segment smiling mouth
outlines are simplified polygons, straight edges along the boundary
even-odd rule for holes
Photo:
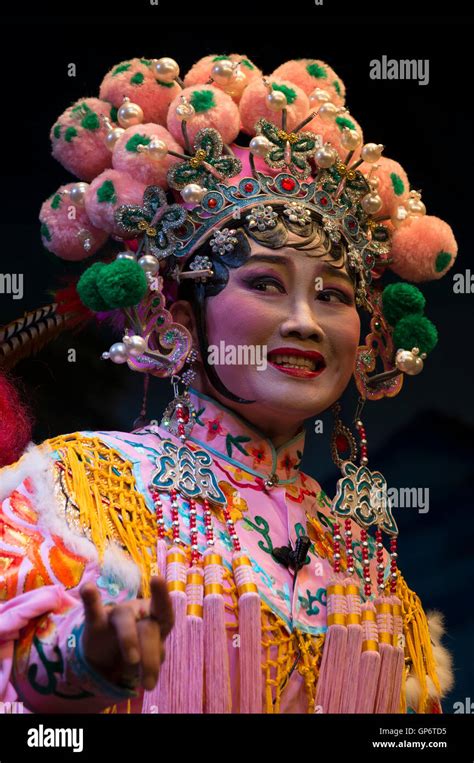
[[[309,376],[313,377],[319,375],[325,369],[326,365],[323,356],[318,353],[284,354],[283,353],[271,352],[268,356],[268,362],[279,370],[292,373],[292,375],[303,376]]]

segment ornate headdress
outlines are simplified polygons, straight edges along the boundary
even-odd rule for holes
[[[0,338],[0,350],[7,367],[24,351],[23,329],[44,334],[91,317],[91,310],[107,318],[122,310],[126,325],[121,339],[103,356],[160,377],[173,377],[181,370],[191,350],[191,335],[182,325],[173,322],[165,304],[173,292],[172,282],[192,278],[202,283],[213,277],[212,260],[195,253],[208,239],[217,258],[232,250],[234,219],[244,216],[250,230],[274,226],[277,211],[302,227],[313,218],[318,220],[332,241],[344,243],[347,267],[356,284],[356,303],[371,313],[371,331],[357,355],[356,382],[362,396],[373,399],[399,393],[404,373],[417,374],[437,340],[436,327],[424,316],[425,298],[415,285],[399,281],[382,288],[380,278],[387,269],[413,283],[440,278],[453,264],[458,249],[450,227],[439,218],[427,216],[419,191],[411,190],[406,173],[396,161],[382,157],[383,145],[363,142],[362,130],[344,106],[345,86],[328,65],[316,60],[288,61],[266,78],[246,56],[205,56],[180,80],[178,64],[171,59],[134,59],[120,63],[106,75],[100,87],[100,98],[82,98],[67,109],[51,127],[52,154],[81,181],[63,185],[44,202],[40,215],[42,240],[46,248],[65,260],[82,260],[102,254],[83,274],[75,288],[57,290],[55,303],[5,327]],[[238,134],[250,136],[249,148],[236,145]],[[384,371],[371,376],[378,355]]]

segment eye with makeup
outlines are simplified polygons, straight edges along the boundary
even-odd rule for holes
[[[276,278],[263,275],[253,275],[243,279],[243,282],[251,289],[269,294],[286,293],[284,287]],[[349,305],[353,304],[353,295],[339,289],[330,287],[316,291],[316,297],[318,301],[329,302],[331,301],[323,298],[332,295],[336,297],[342,302]],[[269,286],[274,286],[277,291],[272,291],[267,288]],[[258,288],[261,286],[265,288]]]

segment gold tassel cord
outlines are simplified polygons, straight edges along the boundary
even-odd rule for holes
[[[402,606],[403,627],[405,638],[405,653],[413,667],[414,673],[420,684],[420,697],[416,713],[427,713],[430,699],[427,681],[427,676],[431,679],[439,696],[441,691],[434,658],[427,618],[418,595],[409,588],[399,571],[396,588],[396,596],[400,599]],[[401,712],[406,712],[405,690],[407,674],[405,669],[402,685]],[[389,591],[389,581],[385,590]]]
[[[97,437],[85,437],[78,432],[49,439],[44,444],[59,453],[64,487],[74,507],[80,526],[96,547],[102,561],[107,547],[114,542],[119,544],[139,567],[142,579],[141,595],[147,598],[150,594],[150,579],[156,564],[156,528],[154,515],[146,506],[144,498],[136,486],[131,462],[125,459],[115,450],[107,446]]]

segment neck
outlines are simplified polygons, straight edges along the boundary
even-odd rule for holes
[[[280,414],[277,416],[275,421],[271,420],[263,422],[261,413],[252,406],[235,403],[229,400],[213,389],[210,389],[197,378],[192,386],[197,390],[207,395],[228,408],[235,412],[238,416],[249,424],[258,429],[265,438],[271,441],[275,449],[277,449],[295,437],[303,426],[303,422],[287,421],[281,418]]]

